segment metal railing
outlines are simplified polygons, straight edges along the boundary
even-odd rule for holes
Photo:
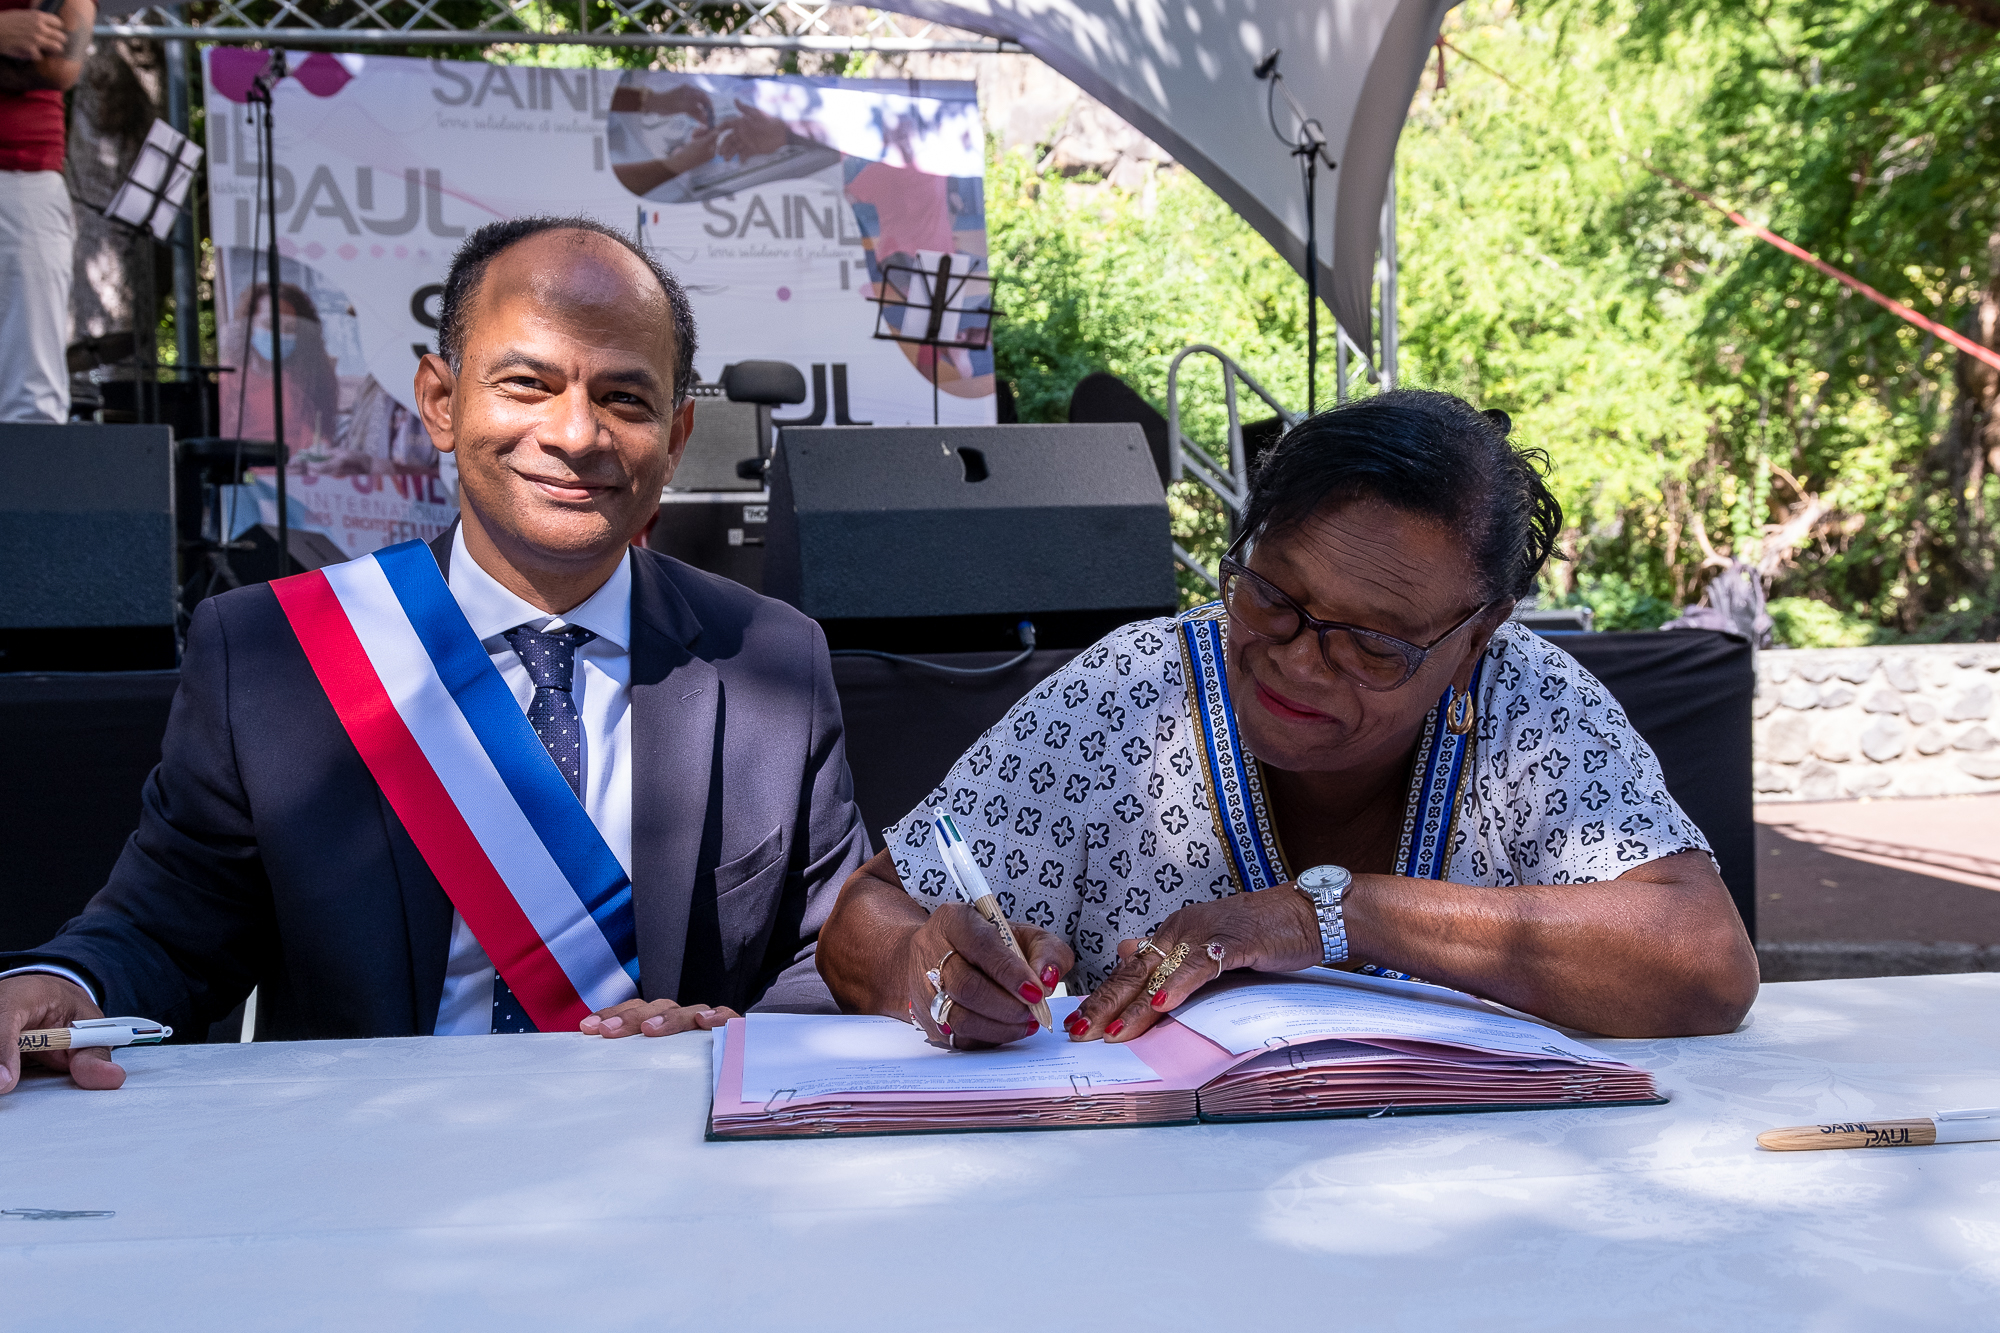
[[[148,8],[96,25],[96,35],[232,43],[279,43],[296,47],[551,45],[763,49],[798,52],[930,52],[1015,53],[1021,47],[904,15],[826,0],[753,0],[747,3],[683,3],[672,0],[190,0],[186,4]]]
[[[1169,481],[1192,480],[1212,492],[1226,509],[1233,539],[1248,499],[1251,460],[1245,451],[1238,388],[1239,381],[1273,410],[1284,430],[1304,419],[1278,399],[1228,355],[1210,344],[1193,344],[1179,352],[1170,363],[1167,377]],[[1193,355],[1213,356],[1222,369],[1227,428],[1224,457],[1188,437],[1181,429],[1179,380],[1183,361]],[[1365,368],[1367,362],[1342,332],[1337,334],[1336,377],[1336,402],[1347,401],[1355,356]],[[1172,546],[1176,561],[1213,588],[1219,588],[1215,574],[1176,541]],[[1371,366],[1367,377],[1376,379]]]

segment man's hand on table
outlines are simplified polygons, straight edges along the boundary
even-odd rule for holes
[[[49,974],[27,974],[0,980],[0,1095],[14,1090],[20,1083],[19,1037],[23,1031],[65,1027],[76,1019],[102,1018],[103,1014],[83,990],[68,980]],[[80,1088],[99,1090],[117,1089],[125,1080],[125,1070],[114,1061],[108,1048],[87,1048],[74,1051],[37,1052],[33,1058],[43,1065],[68,1072],[73,1083]]]
[[[635,1034],[656,1037],[698,1030],[712,1030],[724,1026],[729,1020],[741,1016],[731,1009],[698,1004],[683,1006],[664,1000],[651,1001],[633,1000],[602,1010],[583,1019],[579,1028],[584,1034],[610,1038],[627,1037]]]

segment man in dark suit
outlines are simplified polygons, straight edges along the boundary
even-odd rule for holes
[[[630,882],[641,997],[583,1017],[584,1033],[657,1035],[718,1025],[739,1008],[832,1008],[812,963],[815,938],[841,884],[866,856],[823,635],[795,610],[631,544],[654,513],[692,427],[693,321],[679,284],[613,231],[579,220],[525,219],[482,228],[455,258],[443,301],[438,353],[422,358],[416,392],[431,439],[458,458],[462,522],[431,546],[458,607]],[[205,601],[194,615],[162,760],[145,788],[142,818],[103,891],[46,946],[0,958],[0,1092],[18,1084],[17,1033],[109,1012],[142,1015],[197,1034],[258,987],[260,1037],[336,1038],[529,1030],[529,1022],[349,738],[271,586],[260,584]],[[118,1087],[124,1072],[100,1051],[46,1056],[82,1087]]]

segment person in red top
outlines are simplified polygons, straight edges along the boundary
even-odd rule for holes
[[[41,12],[34,0],[0,0],[0,295],[0,422],[66,421],[70,412],[66,355],[75,230],[65,178],[64,92],[79,79],[95,15],[94,0],[64,0],[56,13]]]

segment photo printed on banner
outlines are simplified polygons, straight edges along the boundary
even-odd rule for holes
[[[270,392],[255,340],[298,349],[286,363],[286,438],[299,457],[291,476],[375,488],[334,539],[353,552],[418,534],[452,498],[448,476],[431,488],[412,387],[419,357],[435,348],[439,293],[452,253],[481,224],[530,214],[587,215],[632,237],[686,284],[701,335],[695,374],[712,383],[727,364],[752,359],[790,361],[809,384],[809,400],[781,416],[805,424],[930,424],[935,390],[941,425],[992,424],[996,419],[983,184],[984,137],[972,82],[716,76],[294,52],[274,92],[276,242],[283,266],[277,328],[255,294],[273,228],[264,216],[260,108],[247,101],[269,53],[218,47],[205,52],[211,219],[220,255],[217,318],[227,365],[243,367],[223,388],[228,429],[269,436]],[[925,277],[950,259],[952,310],[938,321],[937,347],[904,340],[915,329],[909,306],[930,302]]]

